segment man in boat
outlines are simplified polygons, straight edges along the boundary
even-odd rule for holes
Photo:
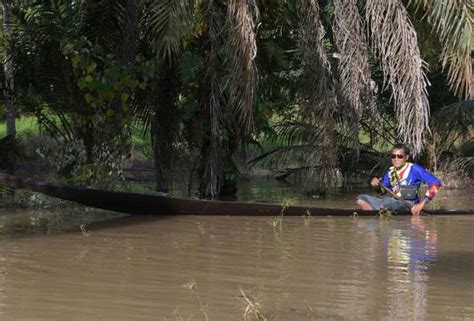
[[[357,204],[364,210],[372,210],[387,209],[395,211],[410,211],[414,215],[418,215],[429,201],[431,201],[438,191],[441,185],[440,181],[428,171],[420,165],[408,162],[409,154],[409,150],[407,146],[403,144],[396,144],[392,147],[391,154],[392,166],[387,170],[382,179],[375,177],[370,182],[371,186],[383,194],[387,192],[393,196],[380,198],[364,194],[357,196]],[[428,185],[428,189],[421,201],[418,195],[418,189],[422,183]]]

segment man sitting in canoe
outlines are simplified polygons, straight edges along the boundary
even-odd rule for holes
[[[422,166],[408,162],[409,150],[407,146],[403,144],[395,144],[391,151],[391,160],[393,166],[388,169],[382,179],[375,177],[370,182],[371,186],[383,194],[388,191],[394,197],[387,197],[379,198],[364,194],[357,196],[357,204],[364,210],[378,210],[383,208],[398,211],[410,211],[414,215],[418,215],[429,201],[435,196],[441,185],[440,181]],[[427,184],[429,188],[421,201],[418,196],[418,189],[422,183]]]

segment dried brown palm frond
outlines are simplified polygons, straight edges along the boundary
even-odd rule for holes
[[[333,83],[331,74],[331,66],[326,53],[323,43],[325,32],[320,16],[320,10],[318,1],[314,0],[309,0],[301,4],[299,12],[301,24],[299,29],[302,54],[303,76],[302,86],[303,104],[303,115],[304,119],[314,123],[320,130],[312,132],[306,139],[310,142],[317,143],[321,148],[315,153],[306,153],[304,164],[319,163],[318,170],[308,173],[307,182],[313,182],[317,181],[318,185],[325,186],[329,185],[335,173],[335,168],[337,161],[336,137],[335,132],[336,128],[335,111],[336,102]],[[324,126],[318,126],[316,124],[324,124]]]
[[[346,127],[349,132],[349,136],[354,138],[351,143],[353,154],[350,158],[357,165],[359,158],[360,140],[359,142],[360,120],[364,109],[372,110],[372,114],[376,115],[374,98],[371,87],[371,74],[368,61],[369,61],[366,34],[362,20],[358,11],[357,0],[334,0],[334,15],[333,28],[334,40],[337,52],[336,57],[339,60],[337,66],[339,82],[338,91],[342,102],[351,108]]]
[[[339,82],[339,88],[347,104],[360,116],[364,108],[371,105],[372,93],[370,86],[371,82],[371,75],[368,60],[367,41],[363,23],[358,11],[357,4],[357,0],[334,0],[334,15],[333,30],[335,43],[337,51]]]
[[[221,68],[223,61],[220,50],[225,40],[222,31],[226,21],[216,0],[210,0],[207,7],[208,21],[208,32],[209,51],[205,66],[205,73],[201,85],[201,94],[200,98],[202,109],[209,121],[208,142],[204,144],[201,154],[200,169],[200,182],[199,190],[201,197],[214,197],[219,194],[224,180],[223,173],[224,163],[222,147],[220,143],[220,139],[223,131],[224,113],[222,109],[226,104],[224,95],[224,91],[221,84]]]
[[[257,53],[256,36],[256,25],[258,20],[259,12],[255,0],[230,0],[228,6],[228,19],[231,25],[230,33],[231,39],[231,49],[230,84],[231,101],[234,106],[234,113],[246,132],[250,132],[253,126],[253,108],[258,78],[255,59]]]
[[[304,72],[303,76],[302,89],[305,100],[304,107],[304,113],[309,115],[312,114],[317,114],[323,110],[327,115],[333,112],[327,103],[333,100],[333,82],[331,76],[331,66],[326,53],[323,43],[325,32],[320,16],[320,9],[317,0],[309,0],[302,4],[300,8],[301,21],[299,31]],[[334,103],[329,104],[334,106]]]
[[[429,20],[438,35],[443,46],[441,57],[443,68],[448,66],[448,73],[450,86],[454,93],[460,97],[474,99],[473,63],[472,59],[474,35],[473,27],[474,21],[474,2],[470,0],[411,0],[417,7],[421,6],[427,11]]]
[[[426,66],[420,55],[416,32],[409,19],[405,8],[400,0],[389,0],[385,1],[373,0],[368,0],[366,6],[367,18],[372,42],[378,52],[384,76],[385,87],[390,87],[399,124],[398,131],[402,140],[411,145],[414,154],[418,154],[423,149],[423,133],[428,128],[429,108],[426,89],[428,82],[424,70]]]

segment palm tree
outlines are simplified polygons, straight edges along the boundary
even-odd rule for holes
[[[387,91],[391,98],[386,105],[395,110],[397,136],[411,144],[415,153],[420,153],[423,147],[423,134],[428,128],[429,108],[427,94],[426,66],[417,43],[417,33],[410,20],[410,14],[402,0],[391,0],[386,3],[373,0],[362,1],[348,0],[325,1],[324,11],[320,9],[320,1],[313,0],[301,2],[264,0],[256,1],[179,1],[149,0],[145,7],[150,19],[148,24],[155,51],[164,57],[179,57],[185,44],[204,48],[204,69],[198,80],[201,96],[199,117],[205,116],[204,137],[200,144],[200,160],[201,195],[217,195],[223,182],[224,164],[234,148],[227,149],[222,143],[231,141],[230,137],[245,137],[251,128],[256,84],[259,79],[256,73],[254,56],[259,39],[255,29],[258,7],[265,8],[265,13],[278,14],[282,11],[298,11],[296,15],[287,14],[294,26],[289,28],[287,39],[293,39],[299,28],[300,40],[299,50],[303,73],[300,94],[293,103],[301,106],[301,119],[317,130],[305,139],[318,140],[318,150],[305,154],[305,164],[316,164],[330,171],[314,173],[329,182],[336,171],[338,155],[345,149],[337,150],[337,137],[344,137],[342,145],[351,150],[356,165],[361,144],[358,140],[361,119],[370,124],[388,123],[381,120],[386,117],[374,106]],[[471,47],[470,31],[472,20],[471,4],[467,1],[430,2],[421,0],[413,2],[424,10],[440,36],[441,42],[449,42],[446,31],[462,30],[462,34],[448,48],[444,57],[466,57],[466,49]],[[465,97],[471,72],[465,58],[447,59],[445,64],[452,70],[466,70],[450,80],[451,84],[465,84],[452,88]],[[379,66],[383,82],[379,83],[372,73],[375,65]],[[296,74],[300,64],[292,57],[292,67]],[[259,53],[265,52],[270,42],[262,42]],[[217,71],[228,70],[229,76],[224,78]],[[247,129],[239,133],[225,128],[241,128]],[[275,34],[282,30],[281,26],[275,26]],[[236,127],[228,119],[238,119]],[[229,36],[225,35],[227,26],[231,26]],[[256,60],[265,63],[261,54]],[[231,105],[231,112],[222,106]],[[158,160],[167,158],[156,154]],[[268,64],[261,67],[265,71]],[[272,78],[265,74],[265,79]]]
[[[301,85],[300,116],[295,120],[285,121],[276,128],[288,146],[268,154],[285,164],[290,152],[301,161],[297,169],[290,172],[300,174],[309,185],[319,181],[323,185],[332,180],[337,172],[341,172],[343,167],[341,155],[351,151],[352,159],[358,160],[360,146],[359,140],[360,124],[370,123],[366,130],[373,126],[384,142],[391,133],[386,131],[394,122],[396,129],[395,135],[391,141],[402,140],[411,144],[415,155],[422,153],[424,133],[429,130],[430,107],[427,94],[429,82],[426,75],[427,65],[422,59],[416,31],[410,20],[411,13],[417,8],[425,11],[429,22],[433,25],[443,49],[441,57],[444,66],[449,68],[449,81],[454,92],[466,98],[472,95],[472,66],[470,60],[472,44],[472,22],[473,18],[472,3],[467,1],[415,1],[414,7],[406,7],[401,0],[393,0],[382,2],[373,0],[361,1],[352,0],[342,1],[338,0],[324,1],[311,0],[298,3],[300,27],[300,55],[303,73]],[[395,113],[392,121],[385,120],[391,114],[390,110],[383,110],[382,106],[392,106]],[[357,161],[351,164],[353,172],[357,167]],[[460,35],[450,39],[446,34]],[[326,4],[321,10],[320,3]],[[388,93],[390,100],[385,99]],[[382,82],[378,80],[380,73]]]
[[[90,162],[99,154],[108,154],[99,147],[109,143],[111,148],[127,145],[132,112],[120,98],[130,99],[150,125],[155,159],[156,189],[166,191],[172,182],[171,170],[177,145],[185,145],[195,154],[201,197],[214,197],[219,195],[229,173],[237,171],[232,156],[239,145],[250,140],[251,134],[270,123],[271,114],[287,119],[275,129],[289,145],[300,145],[300,167],[307,171],[301,176],[311,180],[317,175],[319,184],[325,185],[344,168],[349,173],[371,147],[359,142],[359,132],[387,132],[393,141],[399,138],[411,144],[416,153],[422,152],[424,135],[430,127],[427,71],[415,26],[410,22],[415,10],[423,11],[442,45],[441,63],[447,71],[452,91],[462,98],[472,97],[472,0],[417,0],[409,7],[401,0],[334,0],[330,1],[260,0],[157,0],[85,1],[57,0],[36,2],[29,13],[20,6],[16,16],[20,26],[17,46],[24,49],[12,53],[17,64],[16,88],[34,88],[51,113],[42,107],[35,111],[44,125],[66,140],[87,145]],[[147,90],[139,95],[135,87],[115,90],[113,99],[97,103],[85,78],[88,66],[80,66],[85,61],[107,67],[111,60],[120,75],[135,75],[135,58],[138,52],[148,60],[160,60],[153,81],[147,81]],[[117,144],[112,143],[116,133],[124,139]],[[189,68],[189,59],[200,62]],[[98,118],[104,126],[94,126]],[[107,137],[100,143],[96,137]]]
[[[154,33],[151,38],[156,53],[163,56],[167,64],[175,63],[181,54],[184,40],[190,38],[190,33],[195,32],[194,43],[204,49],[204,67],[198,80],[199,95],[195,98],[200,109],[199,114],[203,119],[201,136],[191,138],[200,148],[198,169],[200,180],[200,196],[205,197],[213,197],[219,195],[225,180],[225,172],[235,170],[230,157],[236,148],[234,142],[251,131],[256,82],[257,80],[254,59],[256,50],[255,33],[256,4],[252,1],[240,1],[234,0],[227,2],[214,0],[207,3],[200,3],[193,1],[150,1],[146,3],[149,19],[147,25]],[[156,113],[155,128],[163,128],[160,119],[167,120],[166,114],[177,109],[173,105],[177,98],[171,97],[167,101],[163,99]],[[167,158],[163,153],[171,148],[155,147],[161,153],[155,153],[155,160],[162,164]],[[155,137],[155,141],[162,145],[170,144],[169,137],[164,136],[168,131],[162,131],[160,137]],[[168,77],[164,77],[168,84],[174,83]],[[162,98],[166,97],[166,93],[161,93]],[[198,30],[190,28],[194,24]],[[159,173],[158,178],[165,177]],[[223,74],[224,69],[229,74]],[[165,172],[162,168],[158,172]]]
[[[145,44],[161,61],[159,75],[155,84],[150,85],[151,94],[147,96],[149,101],[141,101],[140,113],[144,118],[145,123],[150,124],[151,139],[153,146],[155,177],[155,187],[157,191],[168,192],[173,180],[174,161],[176,157],[176,143],[178,135],[178,126],[180,122],[180,112],[178,108],[178,98],[180,85],[179,72],[180,64],[184,43],[190,37],[195,9],[195,0],[177,1],[166,1],[146,0],[142,2],[145,12],[142,22],[141,27],[145,35]]]

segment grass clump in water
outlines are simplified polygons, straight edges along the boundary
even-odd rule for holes
[[[191,290],[195,297],[199,305],[201,311],[206,321],[210,321],[206,311],[205,308],[206,307],[203,303],[197,291],[197,285],[196,281],[193,280],[183,285],[183,288],[190,290]]]
[[[378,213],[378,216],[383,219],[389,219],[393,218],[394,214],[394,211],[390,209],[381,208]]]
[[[243,320],[246,321],[268,321],[268,319],[264,316],[260,310],[261,310],[262,306],[254,297],[250,296],[248,296],[241,288],[240,291],[245,302],[246,306],[244,311]]]
[[[273,218],[272,222],[272,226],[275,230],[276,229],[278,228],[280,231],[282,228],[282,224],[285,210],[289,207],[295,204],[296,204],[296,199],[289,198],[285,198],[281,204],[282,208],[280,213],[281,214]]]
[[[310,210],[306,210],[305,214],[303,215],[304,225],[306,226],[310,225],[311,221],[315,218],[312,215],[311,211]]]

